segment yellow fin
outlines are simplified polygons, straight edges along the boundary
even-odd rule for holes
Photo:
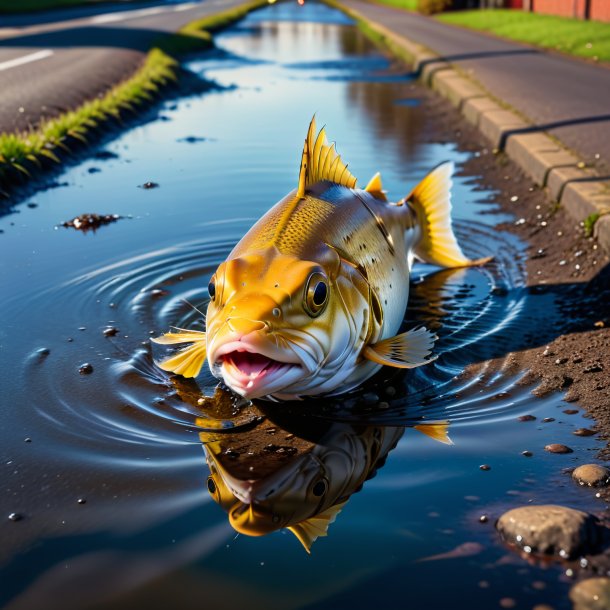
[[[417,425],[413,428],[439,442],[450,445],[454,445],[448,434],[448,429],[450,422],[446,421],[433,423]]]
[[[318,514],[302,522],[287,528],[294,534],[304,547],[309,555],[311,552],[311,547],[318,537],[322,537],[327,536],[327,531],[329,526],[336,518],[338,514],[343,508],[347,500],[333,506]]]
[[[195,377],[198,375],[205,361],[207,353],[207,345],[205,332],[197,331],[190,331],[178,329],[182,331],[178,333],[167,333],[160,337],[150,339],[155,343],[168,345],[186,343],[191,343],[193,344],[166,359],[161,362],[156,362],[157,366],[163,370],[181,375],[188,378]]]
[[[368,192],[373,196],[378,199],[382,200],[387,201],[387,198],[383,189],[380,173],[378,171],[371,179],[367,185],[364,190]]]
[[[311,121],[304,145],[301,162],[297,192],[298,197],[304,196],[306,189],[316,183],[325,180],[351,188],[356,187],[356,178],[347,170],[347,166],[336,152],[334,144],[328,145],[324,128],[315,136],[316,131],[315,116]]]
[[[463,254],[451,227],[451,176],[453,172],[453,162],[445,162],[434,169],[420,182],[406,199],[416,213],[422,232],[421,239],[413,250],[416,256],[426,262],[446,267],[460,267],[480,265],[490,261],[491,257],[474,260],[469,259]]]
[[[427,364],[433,361],[436,357],[429,358],[433,344],[438,337],[424,327],[412,330],[365,347],[362,355],[367,359],[383,365],[399,368],[413,368]]]

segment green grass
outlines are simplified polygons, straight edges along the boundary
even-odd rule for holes
[[[597,61],[610,62],[610,23],[580,20],[506,9],[478,10],[445,13],[436,17],[442,22],[488,32],[507,38]]]
[[[417,0],[374,0],[379,3],[387,5],[406,10],[415,11],[417,8]]]
[[[102,2],[107,2],[110,0],[0,0],[0,14],[4,14],[30,12],[78,6],[86,5],[90,5]],[[131,3],[140,2],[144,0],[126,0]]]
[[[88,143],[90,136],[103,127],[104,123],[111,121],[122,121],[127,114],[135,112],[137,108],[153,101],[159,90],[178,78],[179,62],[176,57],[184,53],[213,47],[213,40],[210,33],[239,19],[252,10],[266,4],[266,0],[257,0],[248,4],[190,23],[178,32],[161,38],[155,47],[149,51],[143,65],[133,76],[109,90],[103,97],[86,102],[76,109],[44,122],[34,129],[17,133],[0,133],[0,193],[3,187],[7,190],[19,173],[28,177],[49,160],[60,163],[62,155],[69,153],[74,143]]]

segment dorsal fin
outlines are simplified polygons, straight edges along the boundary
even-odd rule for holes
[[[383,189],[380,173],[378,171],[371,179],[365,188],[365,191],[369,192],[373,196],[378,199],[382,200],[387,201],[387,198]]]
[[[444,421],[438,422],[429,424],[422,424],[414,426],[415,429],[435,440],[448,445],[454,445],[448,434],[449,421]]]
[[[302,197],[308,187],[320,181],[327,180],[349,188],[355,188],[357,179],[347,170],[347,166],[336,152],[334,143],[328,146],[325,130],[323,128],[315,138],[316,126],[314,116],[310,123],[303,150],[297,192],[297,197]]]
[[[335,520],[337,515],[343,508],[347,500],[337,504],[306,520],[288,528],[297,538],[301,543],[309,555],[311,552],[311,547],[317,538],[327,536],[327,531],[330,524]]]

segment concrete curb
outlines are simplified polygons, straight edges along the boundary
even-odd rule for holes
[[[326,0],[328,4],[336,7],[375,33],[395,54],[412,62],[414,71],[423,82],[455,105],[467,120],[475,125],[490,141],[495,150],[505,152],[537,184],[546,189],[550,197],[561,204],[576,221],[582,222],[593,215],[599,215],[594,227],[594,236],[606,252],[610,254],[610,179],[600,176],[592,169],[587,168],[580,158],[514,111],[503,105],[473,79],[464,75],[456,68],[429,49],[412,41],[369,19],[357,11],[346,7],[336,0]]]

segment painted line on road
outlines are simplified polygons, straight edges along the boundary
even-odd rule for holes
[[[147,16],[163,13],[167,11],[167,7],[153,7],[153,8],[129,11],[110,13],[105,14],[93,17],[90,20],[91,23],[99,24],[115,22]]]
[[[198,3],[194,2],[193,2],[188,3],[179,5],[174,8],[174,12],[179,12],[187,10],[197,6]]]
[[[2,71],[23,65],[32,62],[44,59],[54,54],[52,50],[48,49],[29,54],[18,58],[0,63],[0,71]]]

